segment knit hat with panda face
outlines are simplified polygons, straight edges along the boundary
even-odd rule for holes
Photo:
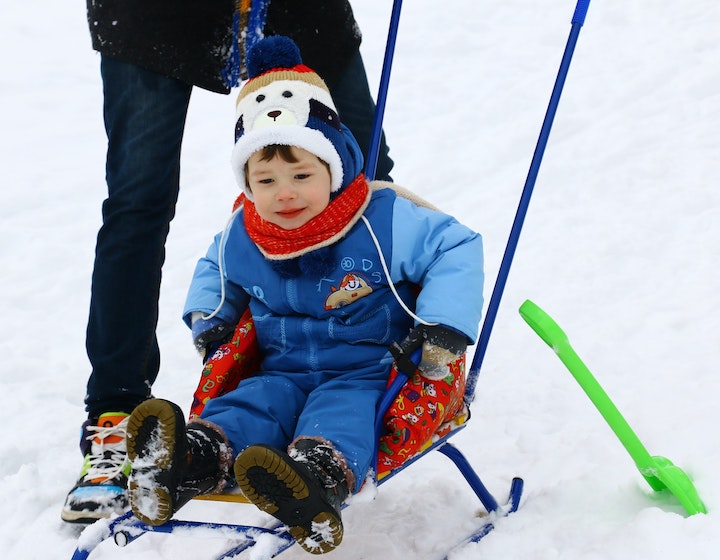
[[[253,197],[246,184],[245,165],[253,153],[267,146],[276,144],[300,147],[312,153],[329,165],[331,178],[331,192],[336,193],[353,181],[362,172],[363,158],[359,146],[349,130],[340,122],[336,108],[326,85],[319,75],[302,63],[299,49],[291,39],[281,36],[271,36],[256,43],[248,53],[247,67],[250,78],[240,90],[236,107],[235,145],[232,154],[231,162],[238,183],[250,201]]]

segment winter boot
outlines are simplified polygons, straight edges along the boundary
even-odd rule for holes
[[[318,554],[329,552],[339,545],[344,535],[340,512],[343,500],[348,496],[349,488],[343,458],[327,443],[309,439],[300,439],[290,450],[291,455],[265,445],[256,445],[246,448],[236,459],[234,469],[237,482],[244,495],[260,509],[272,515],[286,525],[293,538],[308,552]]]
[[[88,421],[83,426],[81,441],[81,448],[84,458],[83,466],[78,481],[69,493],[62,510],[61,517],[64,521],[74,523],[92,523],[99,519],[122,513],[128,506],[127,488],[130,465],[127,459],[125,434],[128,414],[123,412],[108,412],[100,415],[96,421]]]
[[[150,525],[160,525],[166,522],[184,505],[195,496],[222,491],[227,481],[232,455],[224,435],[218,426],[202,421],[193,421],[186,426],[181,409],[173,403],[160,399],[150,399],[137,407],[129,417],[127,437],[128,455],[132,465],[129,483],[129,499],[133,512],[138,519]]]

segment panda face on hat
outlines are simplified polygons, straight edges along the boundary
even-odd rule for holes
[[[297,46],[290,38],[279,36],[271,36],[256,43],[249,51],[247,67],[251,79],[240,89],[236,109],[235,143],[231,161],[239,186],[244,189],[247,197],[252,200],[252,194],[247,187],[244,168],[251,155],[264,147],[275,144],[300,147],[312,153],[329,165],[331,177],[331,191],[337,192],[352,181],[362,170],[362,155],[356,141],[348,129],[342,125],[327,86],[318,74],[303,64]]]

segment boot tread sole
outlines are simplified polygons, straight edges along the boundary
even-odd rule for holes
[[[168,521],[173,515],[173,498],[168,488],[171,484],[171,473],[176,444],[176,432],[179,414],[182,423],[182,412],[170,403],[160,399],[151,399],[138,406],[130,416],[127,428],[127,450],[133,469],[128,486],[129,496],[134,515],[143,522],[150,525],[160,525]],[[135,467],[152,454],[152,467]],[[161,447],[164,453],[151,453]]]
[[[340,517],[333,508],[309,488],[307,483],[300,473],[296,471],[289,459],[268,447],[257,445],[248,448],[239,455],[235,463],[235,473],[237,482],[245,497],[262,510],[274,516],[288,526],[288,531],[301,547],[314,554],[324,553],[334,549],[340,544],[343,534],[343,527]]]

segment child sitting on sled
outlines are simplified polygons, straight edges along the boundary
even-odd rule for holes
[[[184,317],[202,347],[228,335],[249,308],[261,358],[259,371],[240,382],[237,388],[206,403],[201,415],[186,424],[179,406],[161,399],[148,400],[136,408],[128,421],[128,451],[132,466],[128,492],[135,516],[149,524],[163,524],[193,496],[220,491],[235,481],[247,499],[285,524],[301,546],[311,553],[328,552],[340,544],[343,533],[340,510],[344,500],[359,489],[371,469],[376,438],[374,423],[377,404],[385,389],[394,359],[387,349],[397,340],[406,353],[422,348],[419,369],[429,379],[447,378],[449,366],[476,339],[482,304],[482,238],[446,214],[412,203],[389,184],[368,184],[362,172],[362,156],[355,140],[340,121],[326,86],[316,73],[302,64],[297,47],[290,39],[275,36],[260,41],[247,57],[251,78],[239,93],[232,165],[243,193],[230,221],[197,266],[188,295]]]

